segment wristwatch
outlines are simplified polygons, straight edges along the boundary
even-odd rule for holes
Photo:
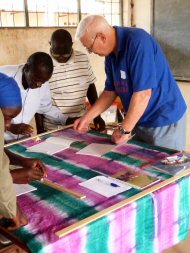
[[[119,126],[119,130],[121,133],[122,134],[130,134],[131,132],[132,131],[127,131],[121,126]]]

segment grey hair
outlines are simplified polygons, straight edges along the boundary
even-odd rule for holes
[[[95,33],[103,31],[107,28],[110,27],[109,23],[107,21],[103,16],[99,15],[88,15],[79,22],[76,32],[75,39],[79,39],[80,40],[88,31],[89,33],[89,27],[93,24],[94,24],[93,28],[93,32]]]

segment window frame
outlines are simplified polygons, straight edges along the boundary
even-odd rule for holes
[[[2,26],[2,18],[0,21],[0,29],[16,29],[20,28],[24,29],[33,28],[31,29],[38,28],[57,28],[61,27],[68,28],[76,28],[77,26],[78,25],[68,26],[70,25],[66,26],[30,26],[29,23],[29,17],[28,4],[28,0],[23,0],[24,7],[25,25],[23,26]],[[119,18],[120,26],[123,26],[123,0],[118,0],[119,2]],[[81,0],[77,0],[77,19],[79,23],[80,21],[82,16],[81,7]],[[113,13],[110,14],[113,15]]]

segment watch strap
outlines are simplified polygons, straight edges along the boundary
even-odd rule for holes
[[[122,134],[130,134],[132,132],[130,131],[125,130],[122,126],[119,126],[119,130],[121,133]]]

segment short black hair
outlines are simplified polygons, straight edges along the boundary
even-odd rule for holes
[[[33,69],[38,68],[42,68],[46,69],[49,74],[52,74],[53,70],[53,62],[49,54],[48,54],[44,52],[36,52],[29,56],[29,58],[27,60],[27,64]]]
[[[67,30],[61,29],[57,29],[57,30],[53,32],[51,38],[51,42],[61,42],[67,45],[72,45],[72,39],[71,35]]]

